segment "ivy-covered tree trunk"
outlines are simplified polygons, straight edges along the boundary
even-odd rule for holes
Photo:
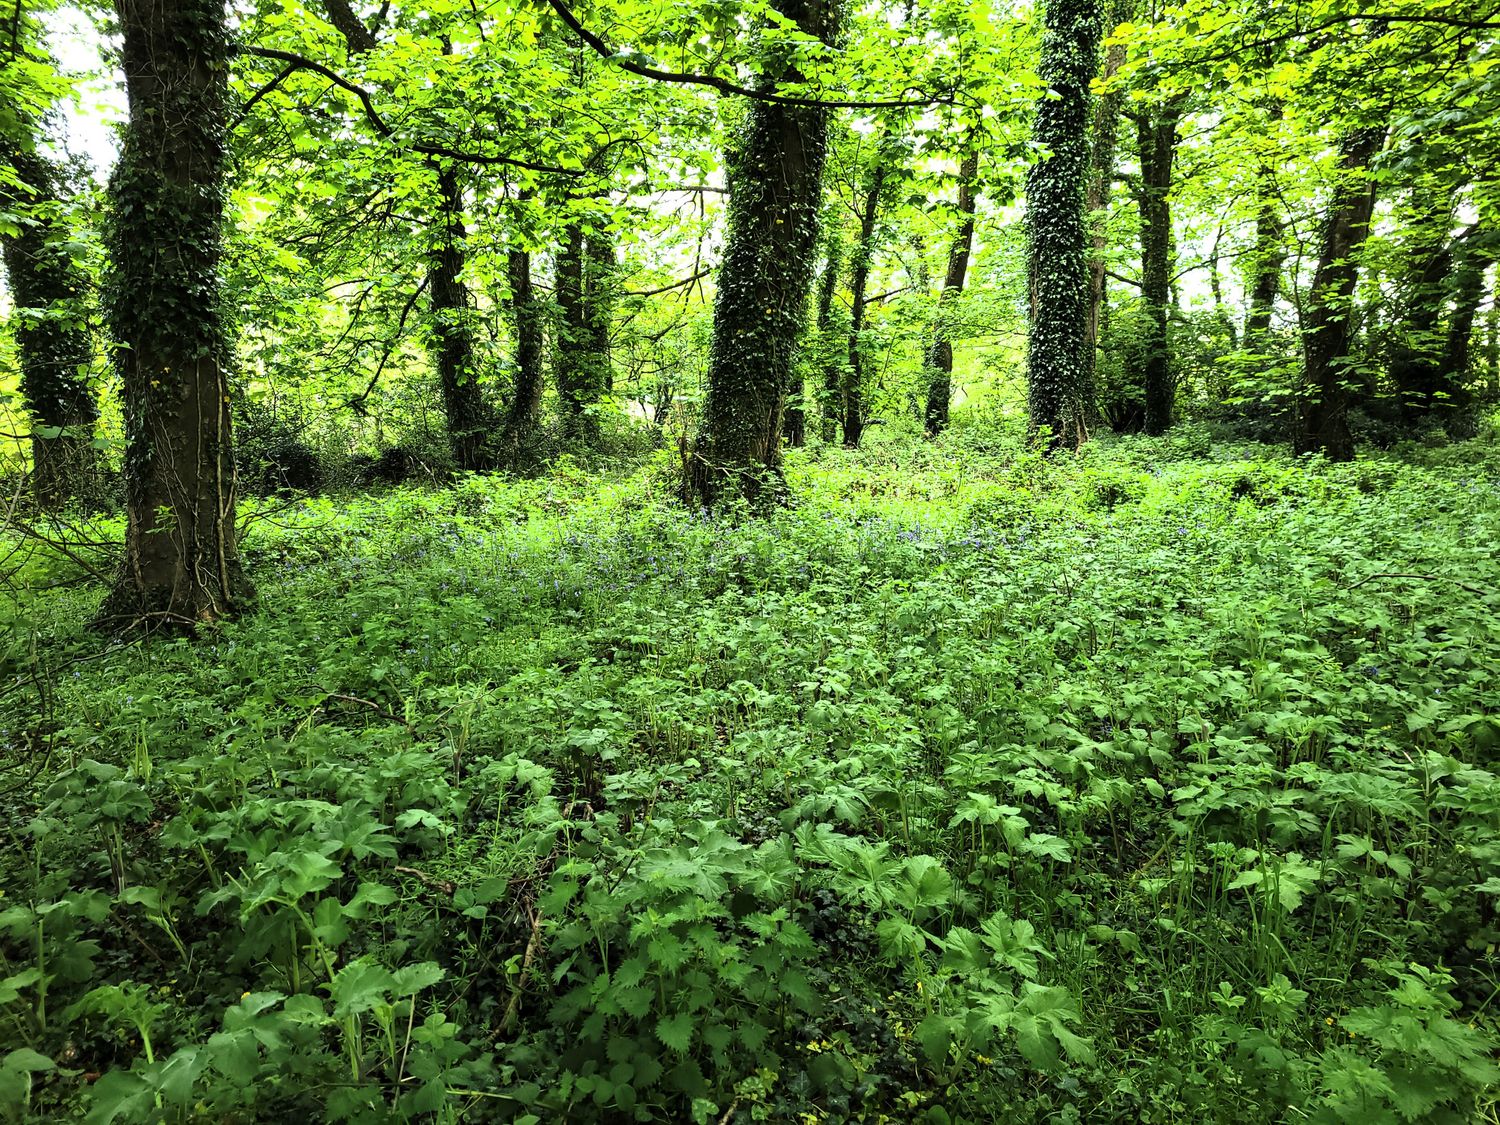
[[[470,296],[463,274],[466,265],[464,192],[456,167],[449,163],[437,166],[439,211],[436,217],[437,237],[432,250],[428,279],[435,359],[453,457],[459,469],[480,470],[493,468],[493,459],[486,440],[496,422],[478,383]]]
[[[1100,338],[1107,324],[1106,287],[1108,236],[1107,213],[1116,172],[1117,138],[1122,96],[1120,89],[1111,89],[1096,100],[1091,121],[1090,171],[1085,205],[1090,229],[1088,316],[1084,354],[1089,379],[1092,384]],[[1104,78],[1108,80],[1117,74],[1125,59],[1124,43],[1113,43],[1105,53]],[[1128,18],[1134,6],[1133,0],[1114,0],[1108,17],[1112,25]]]
[[[848,448],[858,448],[866,422],[868,389],[865,384],[863,331],[867,306],[866,295],[868,280],[875,249],[878,216],[888,168],[884,150],[876,153],[866,175],[865,188],[859,211],[860,229],[852,256],[850,273],[851,315],[842,393],[843,421],[843,444]]]
[[[1452,286],[1454,306],[1449,319],[1443,347],[1439,395],[1446,395],[1453,405],[1461,407],[1467,404],[1467,394],[1464,381],[1471,371],[1471,341],[1483,297],[1484,277],[1488,262],[1481,259],[1472,246],[1463,246],[1457,254]]]
[[[823,271],[819,277],[816,293],[815,334],[818,352],[818,365],[822,379],[819,395],[822,440],[832,443],[842,420],[841,402],[843,353],[841,348],[832,347],[832,320],[833,306],[842,264],[843,244],[839,225],[835,219],[824,218],[826,229]]]
[[[1091,395],[1090,365],[1086,358],[1089,312],[1088,237],[1085,220],[1085,184],[1088,168],[1089,85],[1097,67],[1102,20],[1099,0],[1048,0],[1039,72],[1049,91],[1037,104],[1033,136],[1051,155],[1033,165],[1028,175],[1026,221],[1030,307],[1027,356],[1028,397],[1032,430],[1047,429],[1051,448],[1075,448],[1086,439],[1085,418]]]
[[[1140,242],[1142,259],[1141,290],[1148,325],[1142,349],[1144,392],[1144,429],[1147,434],[1160,435],[1172,425],[1175,388],[1172,375],[1169,336],[1173,242],[1169,200],[1181,102],[1174,100],[1152,110],[1144,109],[1135,117],[1140,168]]]
[[[1385,142],[1386,126],[1359,128],[1341,141],[1339,175],[1323,226],[1319,259],[1309,291],[1303,325],[1304,375],[1294,447],[1298,453],[1321,452],[1334,461],[1352,460],[1354,452],[1347,416],[1350,399],[1347,368],[1352,334],[1350,305],[1358,277],[1357,257],[1367,235],[1375,201],[1374,187],[1365,173]]]
[[[597,400],[591,384],[592,365],[589,361],[590,329],[585,302],[585,234],[581,222],[573,221],[564,229],[556,260],[555,297],[558,314],[554,353],[554,366],[565,440],[574,445],[592,445],[597,437],[597,419],[588,410]]]
[[[611,342],[619,268],[611,235],[600,228],[589,232],[585,240],[585,260],[583,313],[586,349],[584,361],[588,368],[588,384],[596,404],[614,390]]]
[[[544,307],[535,294],[531,269],[531,256],[526,250],[512,249],[507,257],[507,276],[511,295],[510,304],[516,338],[515,364],[516,372],[513,394],[505,418],[500,445],[507,468],[521,468],[541,409],[543,393]]]
[[[100,412],[87,375],[93,351],[82,305],[88,288],[87,279],[64,247],[71,235],[56,216],[61,203],[52,166],[35,151],[30,137],[11,141],[0,135],[0,163],[8,163],[19,185],[15,188],[0,174],[0,210],[16,217],[16,234],[0,236],[0,246],[14,304],[26,314],[16,318],[15,338],[21,372],[19,393],[31,420],[32,484],[37,503],[46,510],[59,508],[70,498],[95,494],[99,478],[99,457],[92,443]]]
[[[1414,199],[1417,213],[1408,245],[1406,276],[1391,303],[1389,371],[1399,394],[1402,416],[1409,424],[1419,423],[1431,410],[1439,392],[1444,346],[1442,324],[1453,271],[1455,249],[1461,246],[1462,239],[1449,241],[1454,219],[1452,200],[1432,197]]]
[[[124,474],[128,517],[123,565],[96,621],[109,628],[192,627],[234,614],[246,606],[253,593],[242,571],[236,540],[236,482],[227,370],[231,357],[221,306],[219,268],[222,252],[227,87],[229,48],[223,0],[121,0],[118,7],[130,114],[110,191],[113,206],[108,238],[110,265],[106,294],[108,318],[116,340],[127,434]]]
[[[1244,327],[1245,348],[1254,351],[1265,347],[1265,338],[1270,330],[1275,303],[1279,295],[1282,269],[1286,255],[1283,239],[1284,228],[1274,166],[1267,155],[1257,173],[1257,203],[1255,245],[1251,260],[1248,309]],[[1282,109],[1279,103],[1273,103],[1268,110],[1268,120],[1273,123],[1282,119]]]
[[[735,494],[756,503],[784,495],[781,446],[782,414],[796,346],[804,322],[815,253],[829,111],[822,106],[796,106],[757,100],[749,107],[741,136],[727,168],[731,188],[726,246],[720,272],[709,360],[707,396],[700,430],[687,458],[683,492],[687,501],[710,507]],[[830,42],[837,32],[842,5],[835,0],[785,0],[779,8],[804,33]],[[766,82],[800,78],[791,65],[767,71]]]
[[[928,381],[924,423],[927,436],[935,437],[948,427],[952,387],[953,356],[949,318],[965,283],[975,226],[978,153],[971,134],[968,149],[964,152],[959,168],[957,209],[960,221],[950,248],[942,289],[925,358]]]

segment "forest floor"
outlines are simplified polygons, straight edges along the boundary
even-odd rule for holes
[[[537,481],[485,480],[252,509],[245,550],[260,609],[206,638],[105,647],[83,625],[103,591],[61,553],[31,551],[1,605],[0,762],[0,1117],[112,1120],[1027,1122],[1495,1121],[1500,867],[1500,446],[1486,440],[1330,466],[1188,432],[1171,439],[1094,443],[1074,462],[1046,464],[1009,435],[793,454],[794,506],[761,521],[712,521],[674,503],[667,458],[603,474],[565,465]],[[117,524],[70,531],[80,556]]]

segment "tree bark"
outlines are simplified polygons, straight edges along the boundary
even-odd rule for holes
[[[735,495],[757,504],[785,495],[781,448],[782,415],[796,345],[803,326],[813,268],[829,115],[827,108],[755,101],[747,110],[745,126],[727,172],[731,185],[726,246],[718,285],[703,422],[685,465],[684,498],[710,508]],[[785,0],[780,9],[804,33],[830,42],[837,34],[842,5],[835,0]],[[767,74],[767,81],[799,79],[794,66]]]
[[[1146,434],[1161,435],[1173,424],[1174,387],[1168,330],[1171,301],[1172,256],[1172,229],[1169,203],[1181,100],[1175,99],[1152,109],[1148,107],[1135,116],[1140,172],[1140,241],[1142,260],[1141,291],[1147,319],[1147,330],[1142,353],[1145,409],[1144,426]]]
[[[590,387],[590,365],[587,360],[590,333],[585,302],[585,234],[581,222],[574,220],[564,229],[556,260],[555,295],[558,311],[554,364],[565,441],[574,445],[592,446],[597,436],[596,418],[588,412],[595,400]]]
[[[1244,328],[1244,342],[1247,349],[1253,351],[1264,347],[1271,325],[1275,304],[1279,294],[1282,268],[1287,254],[1283,244],[1284,225],[1282,221],[1276,181],[1276,170],[1269,160],[1263,159],[1257,174],[1257,202],[1255,248],[1252,260],[1249,301]],[[1267,110],[1268,121],[1273,124],[1281,120],[1283,111],[1280,103],[1273,103]]]
[[[866,291],[875,248],[878,216],[887,173],[887,163],[883,149],[877,152],[867,173],[864,192],[859,213],[860,224],[859,235],[851,260],[850,280],[851,298],[851,318],[842,390],[843,442],[846,448],[858,448],[865,425],[867,396],[864,378],[862,335],[867,304]]]
[[[948,427],[952,385],[953,356],[949,318],[965,284],[975,226],[978,154],[971,132],[968,148],[960,161],[957,208],[960,222],[951,246],[930,340],[926,353],[928,384],[924,421],[925,431],[929,437],[935,437]]]
[[[68,242],[69,232],[56,216],[60,202],[54,169],[35,150],[29,137],[13,142],[0,137],[0,161],[9,163],[20,186],[14,189],[0,176],[0,210],[18,213],[18,233],[0,238],[0,248],[16,308],[29,314],[16,319],[15,338],[21,372],[19,393],[31,420],[32,486],[38,505],[44,509],[59,509],[70,497],[87,497],[99,490],[100,458],[92,443],[100,412],[87,373],[94,354],[82,306],[89,285],[86,277],[61,244]]]
[[[1352,333],[1350,304],[1358,276],[1357,257],[1367,235],[1375,200],[1375,188],[1364,173],[1385,142],[1386,126],[1359,128],[1341,141],[1339,175],[1323,226],[1320,255],[1309,294],[1303,327],[1304,383],[1294,444],[1297,453],[1321,452],[1334,461],[1352,460],[1354,452],[1347,416],[1350,399],[1346,371]]]
[[[1116,168],[1117,134],[1122,95],[1118,89],[1111,89],[1095,101],[1091,126],[1090,172],[1086,200],[1090,233],[1089,276],[1089,301],[1084,354],[1089,380],[1092,386],[1099,342],[1106,323],[1106,283],[1108,239],[1107,211]],[[1108,80],[1117,74],[1125,59],[1125,44],[1117,43],[1109,46],[1105,53],[1104,78]],[[1113,22],[1127,18],[1133,5],[1127,0],[1117,0],[1110,17]]]
[[[613,368],[611,350],[613,319],[619,269],[611,236],[601,228],[588,233],[585,240],[585,286],[583,311],[589,386],[596,404],[613,391]]]
[[[842,390],[842,349],[831,347],[831,325],[833,304],[842,264],[842,243],[838,222],[826,219],[827,229],[825,239],[824,266],[817,285],[815,328],[822,385],[819,393],[821,428],[823,441],[831,443],[842,420],[840,405]]]
[[[511,249],[507,259],[507,274],[511,295],[510,304],[516,338],[516,374],[513,392],[502,430],[501,446],[506,467],[520,469],[540,414],[543,393],[544,309],[536,297],[531,274],[531,255],[525,250]]]
[[[124,473],[128,516],[123,566],[95,621],[109,628],[197,627],[243,609],[253,595],[238,555],[235,524],[236,482],[227,370],[232,356],[222,317],[219,269],[222,254],[227,86],[230,50],[223,0],[119,0],[122,55],[130,113],[119,161],[111,180],[110,269],[105,297],[122,381],[127,434]]]
[[[435,359],[454,461],[460,469],[473,471],[494,468],[494,458],[486,440],[496,420],[478,384],[470,296],[463,274],[466,264],[466,230],[463,188],[456,167],[450,163],[436,167],[438,193],[437,238],[431,253],[428,281]]]
[[[1090,366],[1084,355],[1089,315],[1088,236],[1085,221],[1085,184],[1088,166],[1089,85],[1096,69],[1102,19],[1099,0],[1053,0],[1046,7],[1039,73],[1050,92],[1037,103],[1033,135],[1051,154],[1032,166],[1028,174],[1026,219],[1030,315],[1027,355],[1028,397],[1032,430],[1047,429],[1049,448],[1076,448],[1086,439],[1085,412],[1090,397]]]

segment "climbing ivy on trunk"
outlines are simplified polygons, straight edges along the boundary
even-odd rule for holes
[[[1310,290],[1303,324],[1304,374],[1294,446],[1298,453],[1321,452],[1332,460],[1352,460],[1354,452],[1347,414],[1351,399],[1348,365],[1352,333],[1350,306],[1358,277],[1358,254],[1367,236],[1375,202],[1375,188],[1367,170],[1383,145],[1388,129],[1383,125],[1358,128],[1341,140],[1337,182],[1323,224],[1320,255]]]
[[[1049,90],[1036,104],[1034,138],[1048,153],[1031,168],[1027,178],[1028,283],[1030,311],[1027,354],[1027,386],[1032,428],[1048,430],[1050,447],[1077,447],[1086,437],[1086,412],[1091,396],[1090,363],[1085,355],[1089,319],[1088,238],[1085,220],[1085,182],[1088,170],[1089,84],[1097,68],[1103,15],[1098,0],[1052,0],[1046,5],[1039,74]]]
[[[700,430],[687,456],[683,491],[690,502],[712,507],[731,495],[758,502],[781,496],[785,491],[781,447],[782,416],[796,345],[804,323],[816,243],[829,111],[825,106],[754,100],[749,107],[739,141],[728,161],[727,176],[731,189],[727,240],[720,272],[709,360],[707,395]],[[842,5],[831,0],[789,0],[780,9],[803,33],[830,43],[837,33]],[[800,77],[791,61],[765,75],[763,82],[795,81]]]
[[[18,311],[15,339],[21,368],[20,397],[31,419],[32,486],[39,506],[48,509],[60,508],[68,499],[95,495],[100,482],[100,460],[92,439],[100,412],[87,374],[94,355],[86,317],[87,277],[68,251],[71,234],[60,214],[63,205],[52,165],[35,151],[33,139],[0,139],[0,165],[9,165],[14,181],[0,170],[0,212],[11,214],[15,233],[0,237],[0,247],[12,296]]]
[[[121,381],[127,436],[124,473],[128,518],[123,566],[96,620],[109,628],[197,627],[243,609],[253,594],[240,565],[235,518],[236,486],[228,375],[231,357],[220,293],[229,45],[223,0],[119,0],[129,114],[120,157],[110,184],[112,207],[107,239],[110,259],[105,298]]]

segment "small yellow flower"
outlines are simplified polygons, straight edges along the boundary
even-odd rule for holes
[[[1333,1018],[1330,1017],[1325,1019],[1325,1023],[1329,1026],[1333,1026],[1334,1022]]]

